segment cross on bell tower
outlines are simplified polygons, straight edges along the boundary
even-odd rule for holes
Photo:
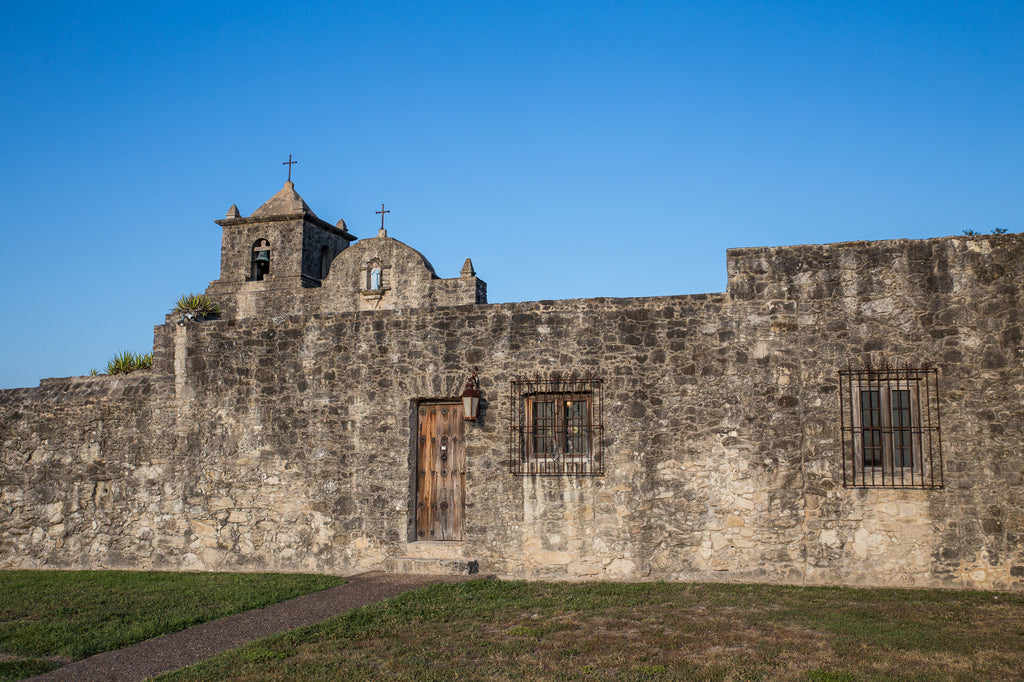
[[[293,155],[289,154],[289,160],[286,162],[282,162],[282,165],[288,165],[288,182],[291,182],[291,175],[292,165],[299,163],[292,160],[292,156]]]

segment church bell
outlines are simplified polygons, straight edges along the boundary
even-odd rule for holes
[[[269,264],[270,261],[269,252],[268,250],[263,250],[258,252],[254,260],[258,264]]]

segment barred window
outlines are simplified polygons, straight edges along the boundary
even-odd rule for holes
[[[602,440],[602,380],[592,378],[582,379],[570,377],[546,379],[514,379],[511,384],[511,403],[513,410],[510,437],[510,471],[515,474],[561,475],[603,475]]]
[[[906,368],[899,369],[840,370],[844,485],[849,487],[941,488],[943,481],[936,368]]]

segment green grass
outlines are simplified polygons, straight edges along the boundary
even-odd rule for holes
[[[61,664],[100,652],[121,647],[217,618],[270,604],[343,583],[343,579],[330,576],[288,574],[131,572],[121,571],[0,571],[0,680],[12,680],[44,672]]]
[[[843,682],[854,680],[976,680],[1020,679],[1024,664],[1024,595],[975,592],[717,584],[619,583],[551,584],[478,580],[467,583],[435,585],[348,613],[321,624],[270,637],[188,669],[162,676],[160,680],[312,680],[316,679],[483,680],[805,680]]]

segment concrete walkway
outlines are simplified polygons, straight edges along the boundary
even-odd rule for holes
[[[120,649],[95,655],[29,679],[43,681],[55,680],[75,682],[110,681],[140,681],[152,676],[193,664],[268,635],[317,623],[355,608],[438,582],[458,582],[468,580],[471,576],[457,575],[392,574],[376,571],[349,577],[346,584],[272,605],[262,609],[240,613]]]

